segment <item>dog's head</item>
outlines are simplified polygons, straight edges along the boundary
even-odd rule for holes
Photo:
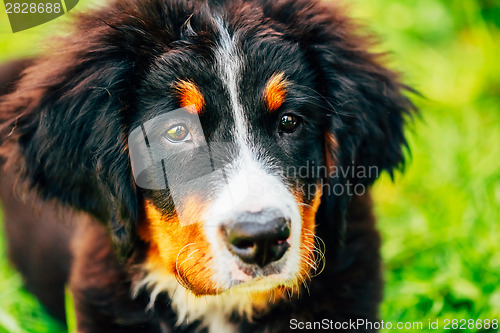
[[[403,162],[403,115],[413,108],[396,76],[379,63],[377,56],[368,52],[369,41],[355,32],[356,28],[338,8],[328,8],[306,1],[232,1],[194,8],[189,1],[178,1],[174,4],[156,1],[120,1],[105,9],[80,17],[77,32],[61,41],[61,50],[41,60],[26,73],[16,92],[5,98],[0,107],[3,113],[12,113],[2,132],[17,137],[25,167],[24,175],[42,196],[89,213],[106,224],[120,257],[128,257],[139,240],[148,244],[144,268],[156,276],[174,276],[186,288],[198,295],[216,294],[231,288],[262,291],[292,288],[303,282],[317,265],[315,226],[319,223],[332,225],[330,239],[325,239],[328,247],[338,243],[346,200],[372,183],[382,170],[391,171]],[[324,209],[328,218],[316,222],[318,209]]]

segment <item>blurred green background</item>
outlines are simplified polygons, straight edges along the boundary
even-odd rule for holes
[[[500,319],[500,41],[500,0],[344,0],[350,5],[352,14],[381,37],[380,51],[391,50],[387,63],[402,72],[406,82],[421,92],[426,98],[413,97],[423,115],[407,129],[412,155],[404,174],[397,175],[395,184],[386,175],[374,186],[379,227],[382,233],[385,268],[385,299],[381,308],[381,317],[384,321],[399,322],[419,321],[424,323],[424,332],[428,322],[439,318],[441,330],[445,319]],[[18,332],[55,333],[64,331],[40,307],[36,300],[22,289],[21,278],[9,265],[5,258],[4,239],[0,237],[0,332]],[[0,61],[38,52],[44,48],[43,39],[57,31],[63,18],[23,32],[12,34],[5,13],[0,5]],[[89,5],[90,1],[80,1],[77,10]]]

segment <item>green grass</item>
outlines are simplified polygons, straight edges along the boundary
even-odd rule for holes
[[[408,131],[412,155],[404,174],[398,175],[394,184],[385,175],[375,186],[376,208],[383,240],[386,287],[381,312],[382,320],[394,322],[421,321],[427,327],[428,320],[439,320],[442,333],[444,319],[500,319],[500,60],[500,3],[496,0],[460,1],[438,0],[355,0],[350,2],[355,16],[366,22],[382,38],[381,50],[392,50],[389,65],[402,71],[407,82],[419,90],[427,98],[414,98],[422,113]],[[23,290],[21,280],[4,259],[0,259],[0,332],[62,332],[61,328],[44,313],[33,297]],[[33,52],[41,46],[41,38],[57,26],[57,22],[14,35],[8,30],[5,15],[0,15],[0,61]],[[0,257],[5,259],[3,241],[0,237]]]
[[[64,332],[60,324],[55,321],[47,314],[42,309],[35,298],[22,288],[22,281],[20,277],[8,264],[4,250],[5,248],[3,236],[0,240],[0,333],[18,333],[31,332],[36,333],[53,333]]]
[[[425,95],[426,99],[414,99],[422,111],[422,118],[417,120],[409,132],[412,157],[404,175],[398,176],[394,185],[386,176],[374,187],[379,224],[383,237],[383,254],[386,266],[385,275],[386,279],[385,300],[382,306],[382,318],[391,321],[422,321],[426,325],[428,320],[461,319],[491,319],[500,317],[500,159],[500,49],[500,8],[498,2],[476,1],[452,1],[421,0],[390,1],[379,0],[354,4],[358,16],[368,20],[375,31],[383,36],[385,48],[395,51],[391,58],[394,67],[403,70],[407,81]]]

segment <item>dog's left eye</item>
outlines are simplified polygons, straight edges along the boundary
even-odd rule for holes
[[[175,143],[182,142],[183,142],[189,139],[190,133],[186,126],[181,124],[177,124],[168,129],[164,134],[166,138],[170,141]]]
[[[282,133],[292,133],[296,130],[300,123],[300,119],[296,116],[291,114],[286,114],[281,117],[279,124],[279,132]]]

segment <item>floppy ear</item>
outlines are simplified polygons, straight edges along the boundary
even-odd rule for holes
[[[341,22],[325,32],[325,39],[312,47],[320,75],[318,89],[333,107],[329,115],[329,123],[325,140],[325,152],[326,160],[334,164],[339,172],[329,181],[343,184],[346,191],[350,189],[351,193],[331,199],[336,203],[330,208],[337,224],[330,233],[339,240],[338,244],[342,244],[345,227],[345,215],[350,196],[360,184],[364,192],[379,176],[384,170],[392,176],[394,171],[404,165],[404,157],[407,144],[404,134],[405,118],[415,110],[414,105],[404,94],[412,90],[399,81],[398,75],[383,65],[379,55],[369,53],[370,43],[369,39],[347,33],[356,30],[346,22]],[[339,33],[333,34],[330,30],[341,29],[345,39],[338,39]]]
[[[9,133],[8,127],[16,138],[20,149],[22,168],[22,177],[26,179],[29,186],[35,189],[43,199],[49,200],[54,199],[63,204],[89,213],[108,226],[121,255],[128,254],[133,236],[134,224],[137,218],[137,202],[127,154],[126,137],[122,114],[131,103],[124,94],[123,79],[115,64],[103,63],[99,64],[79,63],[77,59],[72,59],[75,63],[58,73],[50,72],[52,78],[59,77],[57,84],[51,84],[39,90],[24,89],[28,83],[31,87],[43,81],[49,66],[57,66],[56,59],[49,59],[31,68],[15,94],[9,96],[0,106],[3,114],[7,107],[14,108],[7,111],[21,112],[1,134]]]
[[[326,51],[318,55],[323,66],[325,92],[322,92],[334,107],[333,111],[329,116],[329,126],[325,142],[328,152],[334,156],[329,159],[335,159],[338,167],[343,168],[348,180],[355,184],[371,185],[384,170],[392,176],[394,171],[404,165],[404,157],[407,144],[404,133],[405,118],[415,109],[410,100],[403,93],[412,90],[400,83],[397,75],[378,63],[374,55],[365,54],[357,58],[353,55],[343,61],[333,52]]]
[[[359,28],[349,21],[345,15],[334,12],[330,21],[319,20],[315,37],[309,36],[308,52],[318,71],[317,89],[329,103],[329,124],[325,143],[334,160],[342,167],[350,166],[358,169],[363,168],[367,172],[348,176],[354,183],[371,184],[385,170],[392,175],[394,170],[404,164],[404,151],[407,145],[404,133],[405,118],[415,111],[415,107],[405,94],[415,91],[400,82],[398,74],[387,68],[383,62],[383,54],[370,53],[370,49],[374,46],[371,37],[357,34]],[[368,173],[370,167],[373,172]]]
[[[145,21],[130,15],[121,20],[108,13],[110,17],[107,23],[96,15],[80,18],[79,24],[86,30],[62,40],[60,52],[40,60],[25,73],[15,92],[5,97],[0,103],[2,151],[12,154],[6,147],[7,142],[18,142],[21,165],[21,175],[27,182],[45,200],[54,200],[90,214],[106,225],[119,255],[124,259],[130,252],[134,241],[138,212],[137,194],[131,171],[127,147],[128,125],[135,111],[135,95],[140,77],[152,58],[165,51],[165,27],[147,27]],[[145,31],[162,31],[163,35],[153,36]],[[163,25],[160,20],[150,24]]]

